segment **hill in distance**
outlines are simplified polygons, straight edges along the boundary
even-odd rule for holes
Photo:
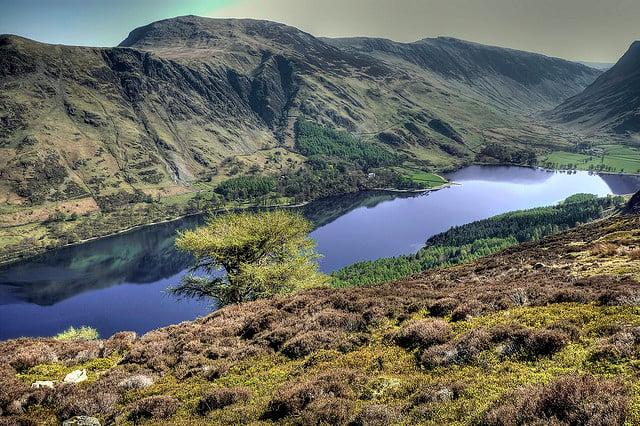
[[[636,389],[640,344],[640,312],[637,307],[640,264],[640,215],[607,218],[533,243],[525,243],[471,263],[425,272],[394,283],[348,289],[316,288],[288,297],[229,306],[201,319],[155,330],[139,338],[126,331],[100,341],[37,339],[21,338],[0,343],[0,422],[61,422],[76,415],[96,416],[102,423],[268,424],[475,424],[492,425],[518,423],[578,424],[585,418],[607,426],[638,422]],[[76,369],[87,369],[88,380],[80,384],[59,383],[67,374]],[[37,380],[54,380],[52,387],[31,388]]]
[[[305,157],[296,152],[294,122],[300,116],[327,127],[344,129],[372,143],[403,154],[424,168],[449,167],[474,160],[476,150],[486,141],[504,142],[507,133],[532,136],[517,147],[538,150],[541,136],[520,121],[521,113],[549,107],[579,91],[598,76],[600,72],[582,65],[518,51],[489,47],[451,39],[425,40],[407,45],[379,40],[359,40],[354,47],[346,40],[327,42],[291,27],[266,21],[212,19],[187,16],[154,23],[135,30],[116,48],[97,48],[48,45],[6,34],[0,41],[0,114],[0,184],[4,206],[35,206],[68,200],[83,200],[88,210],[101,205],[99,198],[137,189],[153,195],[169,195],[193,190],[191,184],[205,178],[220,182],[237,166],[228,159],[239,158],[241,174],[252,168],[263,173],[282,173],[282,168],[266,161],[277,150],[287,155],[284,171],[304,168]]]
[[[550,112],[549,116],[573,128],[591,133],[614,133],[620,135],[637,135],[640,131],[640,41],[635,41],[624,55],[615,65],[600,76],[581,93],[568,99]]]

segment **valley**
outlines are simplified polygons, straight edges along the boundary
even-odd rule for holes
[[[260,19],[213,18],[185,15],[140,25],[107,47],[49,44],[12,34],[0,34],[0,424],[328,424],[369,425],[640,424],[640,293],[640,41],[633,42],[616,64],[573,61],[443,36],[402,43],[377,36],[319,37],[288,25]],[[79,23],[70,17],[101,2],[61,2],[41,24]],[[213,212],[231,221],[182,245],[177,233],[202,226]],[[534,17],[501,19],[500,27],[514,44]],[[545,12],[537,42],[551,36],[555,47],[571,41],[550,31],[553,21]],[[0,17],[2,26],[23,13],[7,2]],[[564,31],[576,19],[577,5],[568,17],[555,5]],[[207,294],[204,299],[177,299],[174,290],[182,282],[185,295]],[[237,215],[277,208],[300,214]],[[227,275],[199,276],[219,263]],[[127,10],[152,16],[136,2],[127,2]],[[497,8],[485,8],[498,15],[521,5]],[[462,25],[487,22],[480,13]],[[601,24],[581,23],[592,32]],[[358,10],[358,25],[369,11]],[[589,52],[598,46],[581,42]]]
[[[537,115],[584,89],[603,72],[575,63],[515,50],[487,46],[444,37],[402,44],[381,39],[320,39],[289,26],[266,21],[210,19],[186,16],[156,22],[134,30],[116,49],[48,45],[11,35],[2,36],[0,71],[0,194],[0,260],[6,261],[145,224],[166,220],[211,208],[299,204],[328,196],[378,188],[417,189],[439,184],[438,180],[418,178],[421,173],[443,173],[474,163],[543,164],[549,152],[573,150],[582,136],[547,124]],[[260,180],[259,190],[243,198],[224,190],[240,184],[253,186]],[[346,157],[327,154],[328,140],[334,145],[361,146]],[[324,143],[311,152],[299,134],[301,125],[308,136],[322,136]]]

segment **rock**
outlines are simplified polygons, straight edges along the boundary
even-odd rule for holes
[[[32,382],[31,388],[33,388],[35,389],[47,387],[48,388],[53,388],[55,382],[53,381],[37,381],[33,383]]]
[[[66,376],[63,380],[63,382],[68,383],[78,383],[87,380],[87,376],[86,369],[82,369],[84,370],[75,370],[72,372],[66,375]]]
[[[73,418],[68,420],[67,420],[62,423],[63,426],[102,426],[97,418],[88,416],[77,416]]]

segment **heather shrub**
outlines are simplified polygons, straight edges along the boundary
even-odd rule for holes
[[[453,310],[451,320],[454,321],[461,321],[468,320],[472,318],[480,315],[483,309],[482,303],[472,300],[473,301],[463,302]]]
[[[584,304],[590,302],[590,297],[586,294],[584,290],[570,288],[566,289],[561,289],[556,291],[549,296],[548,303],[579,303]]]
[[[265,330],[267,330],[273,327],[273,325],[281,321],[285,318],[285,313],[280,310],[269,307],[259,311],[248,319],[242,328],[241,332],[241,336],[248,339]]]
[[[617,289],[615,290],[607,290],[601,293],[598,299],[598,303],[602,305],[609,306],[615,306],[636,305],[640,303],[640,297],[637,295],[626,289]]]
[[[480,328],[470,331],[462,335],[454,342],[430,347],[421,352],[420,359],[421,363],[427,368],[433,368],[438,366],[454,364],[458,365],[469,364],[477,360],[481,352],[489,348],[492,342],[492,337],[490,332],[483,328]]]
[[[106,392],[90,393],[74,384],[63,384],[55,387],[51,396],[50,403],[58,407],[58,418],[62,420],[81,415],[89,416],[97,414],[106,414],[112,410],[118,398],[117,394],[110,392]]]
[[[450,325],[445,321],[437,319],[412,320],[406,324],[396,333],[395,340],[399,346],[407,348],[417,347],[424,348],[448,341],[452,336]]]
[[[29,418],[25,416],[14,416],[16,417],[4,418],[0,417],[0,426],[40,426],[40,423],[37,421]]]
[[[315,322],[322,328],[330,328],[341,329],[348,333],[359,331],[363,331],[366,327],[366,323],[362,315],[357,313],[339,311],[332,309],[324,309],[314,317]]]
[[[337,346],[337,344],[345,334],[334,330],[312,330],[310,331],[301,333],[286,342],[283,346],[281,350],[282,353],[290,358],[295,359],[300,358],[317,351],[321,349],[325,349],[332,346]]]
[[[305,425],[345,425],[349,418],[351,413],[351,405],[350,401],[343,398],[325,397],[320,397],[309,403],[305,408],[298,423]]]
[[[133,406],[129,414],[128,418],[133,421],[138,421],[144,419],[165,419],[171,417],[177,410],[180,404],[178,400],[173,397],[166,395],[159,395],[147,397],[133,404]]]
[[[28,390],[28,386],[17,377],[16,372],[9,364],[4,363],[0,363],[0,415],[2,411],[7,411],[7,407],[22,394]]]
[[[448,297],[439,299],[429,306],[429,311],[432,316],[443,317],[450,314],[458,305],[459,301],[453,298]]]
[[[383,405],[369,404],[371,405],[365,405],[362,409],[353,419],[349,424],[352,426],[384,426],[399,423],[403,421],[403,414],[396,408]]]
[[[245,387],[233,387],[231,388],[217,388],[207,391],[198,402],[196,410],[199,414],[203,415],[210,411],[228,406],[237,403],[250,401],[253,397],[253,392],[249,389]]]
[[[359,347],[366,345],[371,341],[371,335],[366,333],[356,333],[350,335],[345,339],[341,341],[337,348],[340,352],[345,353],[351,352]]]
[[[220,360],[216,360],[208,365],[204,367],[202,375],[205,379],[210,380],[214,380],[224,376],[228,374],[229,370],[235,363],[225,359]]]
[[[568,337],[564,332],[557,330],[544,329],[542,330],[537,330],[530,335],[526,340],[523,348],[527,355],[533,357],[546,356],[550,356],[564,348],[568,342]]]
[[[118,383],[118,388],[124,390],[141,389],[145,389],[153,384],[153,379],[146,375],[140,374],[128,377]]]
[[[355,399],[357,394],[356,389],[362,380],[356,371],[339,369],[337,370],[330,370],[315,379],[311,379],[300,382],[296,381],[291,381],[284,384],[273,393],[267,409],[267,417],[277,419],[291,415],[298,415],[314,400],[327,397],[336,398]]]
[[[411,399],[412,405],[436,405],[460,398],[466,389],[466,385],[462,383],[453,383],[446,386],[437,386],[430,388],[420,390],[413,395]]]
[[[590,254],[594,256],[609,257],[614,255],[617,253],[618,247],[617,245],[610,243],[596,243],[590,250]]]
[[[117,352],[121,353],[128,349],[137,339],[137,333],[129,331],[123,331],[115,334],[108,339],[104,343],[103,356],[108,356],[113,353]]]
[[[634,248],[636,249],[629,250],[627,253],[627,254],[631,260],[640,260],[640,248]]]
[[[42,364],[49,364],[58,361],[58,357],[51,347],[43,342],[29,339],[18,339],[6,343],[6,351],[0,343],[0,361],[6,362],[19,372],[25,371],[32,367]]]
[[[628,414],[629,390],[625,385],[616,381],[597,379],[592,376],[571,375],[558,378],[547,384],[528,385],[513,392],[504,400],[499,401],[482,414],[478,423],[484,425],[539,424],[556,424],[579,425],[583,424],[598,425],[620,425],[624,423]]]

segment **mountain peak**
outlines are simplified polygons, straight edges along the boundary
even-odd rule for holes
[[[614,66],[604,73],[581,93],[563,102],[550,113],[553,118],[579,129],[589,132],[610,131],[620,134],[631,134],[640,132],[640,41],[634,41],[626,52]]]
[[[126,39],[120,43],[118,47],[155,48],[153,47],[185,45],[189,47],[203,48],[216,46],[220,40],[229,39],[241,39],[245,37],[269,39],[274,40],[286,40],[294,36],[307,42],[314,37],[293,27],[283,24],[266,20],[244,19],[232,19],[208,18],[191,15],[186,15],[154,22],[131,31]]]

